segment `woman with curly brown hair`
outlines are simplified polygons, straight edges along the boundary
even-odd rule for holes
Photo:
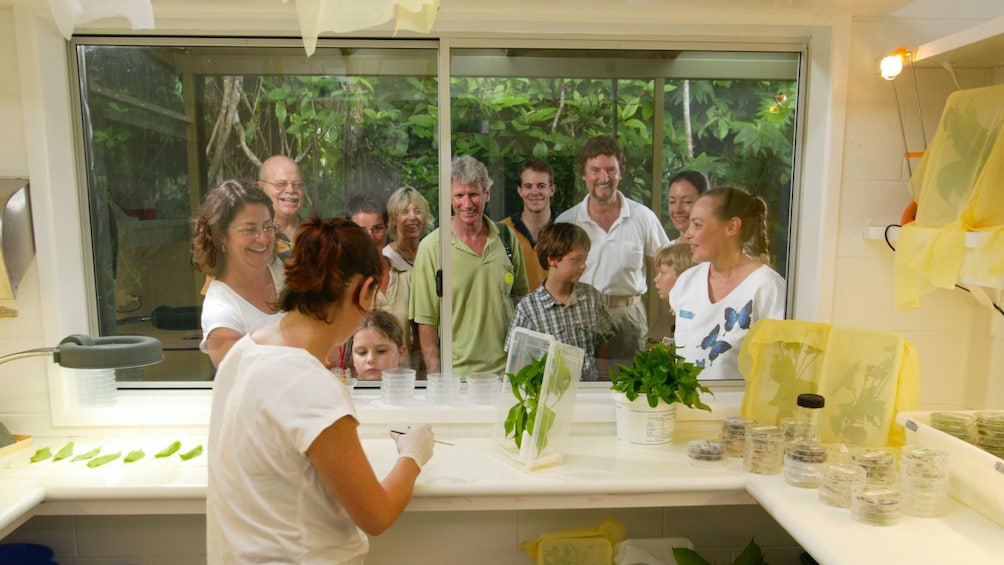
[[[208,354],[214,366],[218,367],[223,358],[235,342],[251,330],[264,326],[280,316],[277,305],[277,297],[282,288],[282,265],[275,253],[276,227],[272,201],[268,195],[253,184],[237,180],[226,180],[209,192],[204,201],[198,216],[193,219],[192,261],[196,269],[214,277],[207,288],[201,316],[203,335],[200,349]]]

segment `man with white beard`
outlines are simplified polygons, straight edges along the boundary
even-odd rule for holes
[[[303,184],[298,166],[295,161],[285,156],[278,155],[267,158],[262,164],[259,171],[259,178],[256,184],[272,199],[275,213],[275,221],[279,228],[276,234],[276,252],[283,261],[290,255],[292,240],[301,221],[299,214],[304,198]]]
[[[587,142],[579,157],[580,174],[588,193],[584,200],[558,216],[556,222],[574,223],[587,231],[591,241],[586,270],[580,280],[595,287],[602,293],[608,310],[614,320],[617,333],[608,344],[610,367],[616,367],[618,363],[630,364],[635,352],[643,346],[648,324],[642,296],[647,290],[646,274],[658,249],[668,244],[669,240],[657,216],[648,208],[625,197],[618,189],[625,165],[625,156],[617,141],[611,136],[597,136]]]

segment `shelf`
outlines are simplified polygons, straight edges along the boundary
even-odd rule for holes
[[[887,226],[867,226],[864,231],[864,239],[871,241],[885,242],[884,234]],[[987,235],[977,232],[967,232],[965,238],[965,247],[968,249],[975,249]],[[981,284],[973,278],[968,276],[963,276],[959,282],[969,286],[982,286],[992,288],[1004,288],[1004,275],[992,285]],[[897,226],[889,228],[889,242],[895,244],[898,239],[900,228]],[[968,262],[969,253],[967,253],[963,263],[961,272],[965,273],[967,272],[971,273],[972,264]],[[934,228],[926,228],[934,231]]]
[[[955,67],[995,67],[1004,65],[1004,17],[999,17],[919,46],[914,49],[914,62],[918,64],[934,64],[949,63]]]

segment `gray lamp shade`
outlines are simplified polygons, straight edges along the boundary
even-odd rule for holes
[[[66,368],[85,369],[114,369],[146,366],[161,362],[163,358],[163,349],[160,340],[146,336],[125,336],[93,337],[77,334],[65,337],[53,351],[53,361]]]

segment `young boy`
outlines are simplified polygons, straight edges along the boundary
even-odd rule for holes
[[[668,296],[677,279],[682,272],[693,266],[692,252],[688,243],[680,242],[661,248],[655,256],[655,261],[657,272],[654,278],[654,283],[657,289],[661,304],[659,316],[654,322],[648,336],[655,339],[673,338],[675,328],[675,314],[669,309]]]
[[[547,272],[546,277],[539,287],[521,300],[516,309],[504,347],[507,352],[515,328],[521,327],[554,336],[559,342],[581,348],[586,352],[581,381],[596,381],[601,378],[594,354],[615,334],[613,322],[606,308],[602,295],[593,287],[579,281],[586,267],[586,260],[591,244],[587,233],[577,225],[569,223],[550,224],[541,230],[535,249],[539,263]]]

